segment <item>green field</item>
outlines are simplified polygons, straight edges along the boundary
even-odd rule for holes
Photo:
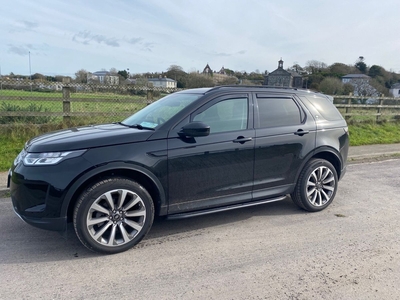
[[[71,112],[134,112],[139,108],[143,107],[147,102],[146,96],[132,95],[124,95],[113,93],[79,93],[70,93]],[[9,90],[0,90],[0,103],[5,103],[14,105],[23,108],[27,108],[31,103],[41,107],[43,111],[54,112],[63,112],[63,98],[61,92],[36,92]],[[157,99],[161,96],[153,98]]]

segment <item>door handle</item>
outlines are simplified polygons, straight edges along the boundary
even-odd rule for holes
[[[307,134],[310,132],[307,130],[298,129],[297,132],[294,132],[295,135],[302,136],[305,134]]]
[[[252,137],[246,137],[240,136],[236,139],[232,141],[235,143],[239,143],[244,144],[245,142],[252,141]]]

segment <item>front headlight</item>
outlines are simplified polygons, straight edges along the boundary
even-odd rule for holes
[[[62,161],[63,160],[72,158],[77,157],[83,154],[86,150],[76,150],[78,151],[59,152],[37,153],[27,153],[23,160],[24,164],[28,166],[37,165],[53,165],[58,163]]]

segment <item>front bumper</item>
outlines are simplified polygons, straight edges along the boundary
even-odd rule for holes
[[[17,216],[26,223],[35,227],[47,230],[56,231],[66,231],[67,219],[66,217],[62,218],[36,218],[23,215],[19,214],[16,210],[14,205],[13,207],[14,211]]]
[[[54,231],[64,231],[67,227],[67,216],[61,213],[61,209],[65,195],[66,187],[68,184],[68,179],[66,180],[65,172],[55,173],[51,167],[38,167],[40,168],[24,167],[21,163],[18,167],[14,167],[9,171],[8,182],[14,212],[25,222],[33,226],[43,229]]]

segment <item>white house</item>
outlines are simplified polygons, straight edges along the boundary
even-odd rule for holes
[[[118,85],[119,83],[119,77],[118,75],[114,75],[111,73],[107,71],[96,71],[98,72],[90,73],[90,71],[87,75],[87,82],[90,83],[96,83],[112,85]]]
[[[374,87],[369,84],[371,77],[368,76],[364,74],[348,74],[342,77],[342,83],[347,84],[351,84],[354,88],[354,95],[357,96],[378,96],[379,94],[378,92]]]
[[[154,87],[171,88],[176,88],[177,86],[177,81],[169,78],[163,77],[159,77],[161,78],[149,78],[147,79],[149,83],[152,83]]]
[[[342,77],[342,83],[351,83],[355,81],[360,82],[364,82],[368,83],[370,79],[370,77],[364,74],[348,74]]]
[[[400,83],[396,83],[392,85],[390,90],[389,91],[390,94],[394,97],[400,97]]]

